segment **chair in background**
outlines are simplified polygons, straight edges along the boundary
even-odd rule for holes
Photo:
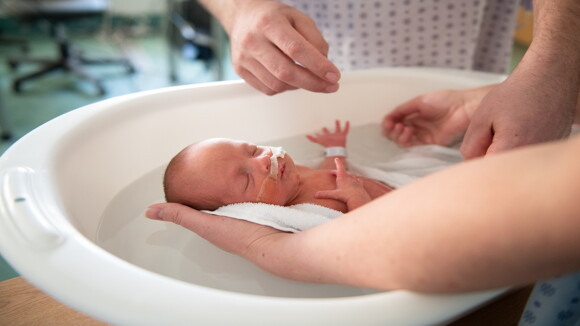
[[[11,138],[12,136],[12,132],[10,128],[10,126],[7,120],[7,116],[3,102],[1,89],[0,92],[0,141],[3,140],[7,140]]]
[[[219,24],[203,6],[196,0],[167,0],[168,39],[169,53],[168,59],[169,67],[169,77],[172,82],[177,82],[179,79],[177,66],[176,53],[181,57],[188,60],[199,60],[206,64],[206,68],[213,68],[216,80],[223,80],[224,74],[222,65],[224,54],[224,45],[226,41],[225,33]]]
[[[44,20],[48,22],[51,35],[54,39],[58,47],[58,57],[48,59],[20,58],[7,60],[10,66],[14,70],[21,64],[34,63],[43,65],[39,70],[16,78],[12,84],[12,89],[16,92],[21,92],[23,83],[42,76],[52,71],[61,70],[71,72],[83,79],[93,83],[97,88],[100,95],[104,95],[106,91],[101,80],[85,70],[85,65],[102,64],[118,64],[126,67],[128,73],[132,73],[136,70],[127,58],[87,58],[74,48],[66,34],[66,23],[77,19],[104,15],[108,7],[108,0],[13,0],[9,1],[5,0],[4,4],[5,10],[8,14],[24,21],[31,21]]]
[[[3,89],[1,84],[0,87],[0,141],[12,139],[12,132],[11,125],[8,120],[8,116],[3,100]],[[0,30],[0,47],[12,47],[16,46],[20,48],[23,53],[28,53],[30,48],[28,41],[23,38],[17,37],[13,37],[8,35],[2,30]]]
[[[28,53],[30,49],[28,41],[22,38],[15,37],[11,37],[7,35],[1,30],[0,31],[0,45],[3,46],[9,46],[18,45],[24,53]]]

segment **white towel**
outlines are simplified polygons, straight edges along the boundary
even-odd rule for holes
[[[288,206],[282,206],[260,203],[237,203],[223,206],[213,211],[203,211],[211,214],[225,216],[249,221],[255,223],[272,227],[284,231],[293,233],[308,229],[327,222],[336,217],[342,215],[342,212],[322,206],[308,203]]]
[[[395,188],[401,187],[415,180],[446,168],[463,160],[459,150],[451,148],[435,145],[426,145],[413,147],[408,150],[394,157],[389,161],[380,163],[376,163],[371,166],[367,166],[362,164],[349,163],[349,172],[377,180],[381,181]]]
[[[389,161],[368,166],[360,164],[349,163],[349,172],[375,179],[397,188],[409,183],[419,178],[443,169],[451,165],[463,161],[459,150],[433,145],[413,147]],[[341,212],[318,205],[312,204],[300,204],[289,206],[281,206],[259,203],[238,203],[220,207],[214,211],[203,211],[211,214],[225,216],[244,220],[272,227],[287,232],[299,232],[327,222],[341,215]],[[312,162],[304,165],[313,166]]]

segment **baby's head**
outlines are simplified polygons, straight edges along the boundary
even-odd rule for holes
[[[165,172],[164,181],[164,189],[167,202],[174,202],[183,204],[199,210],[214,210],[221,206],[234,203],[247,202],[260,202],[278,205],[286,205],[297,195],[300,182],[300,177],[293,160],[280,149],[255,145],[247,142],[220,138],[216,138],[198,142],[188,146],[177,154],[170,162]]]

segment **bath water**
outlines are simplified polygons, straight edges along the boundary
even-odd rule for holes
[[[161,166],[144,175],[128,185],[115,196],[103,213],[97,233],[97,244],[109,252],[135,265],[156,273],[194,284],[219,289],[243,293],[270,296],[311,298],[357,296],[376,292],[371,290],[340,286],[312,284],[290,281],[268,274],[246,260],[217,248],[194,233],[171,223],[150,220],[144,217],[144,211],[150,204],[163,202],[162,179],[165,166]],[[284,147],[295,159],[309,160],[321,157],[322,150],[319,146],[309,143],[303,135],[275,141],[267,145]],[[368,142],[369,137],[379,139],[378,146],[387,146],[380,151],[368,146],[362,149],[369,153],[386,153],[389,145],[392,152],[396,150],[387,142],[381,142],[379,125],[354,127],[348,141],[358,138],[366,139],[368,144],[378,142]],[[377,157],[368,160],[378,160],[383,158]]]

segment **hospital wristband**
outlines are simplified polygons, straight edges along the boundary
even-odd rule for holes
[[[345,147],[337,146],[333,147],[327,147],[325,150],[325,156],[328,157],[347,157],[347,152]]]

